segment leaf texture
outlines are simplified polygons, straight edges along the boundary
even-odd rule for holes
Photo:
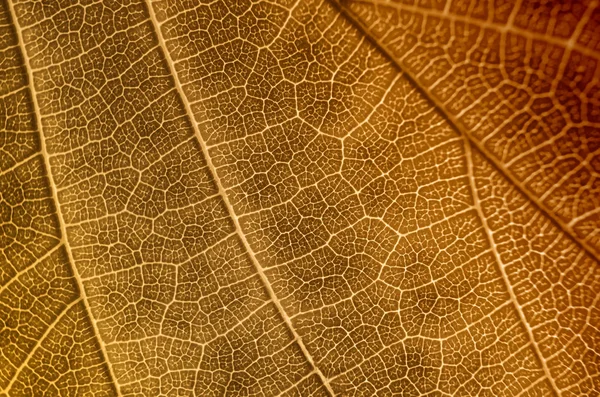
[[[560,4],[399,3],[351,0],[339,3],[320,0],[244,1],[64,1],[0,0],[0,388],[2,395],[209,396],[231,395],[344,396],[401,395],[575,396],[600,394],[600,291],[598,193],[598,8],[596,2]]]
[[[600,251],[600,216],[598,212],[600,195],[599,166],[600,87],[598,83],[600,48],[600,9],[595,1],[542,3],[534,1],[505,2],[463,1],[343,1],[344,6],[394,60],[429,94],[461,131],[469,137],[502,169],[569,233],[582,244],[597,255]]]

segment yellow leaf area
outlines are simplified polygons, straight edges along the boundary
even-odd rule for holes
[[[355,0],[209,1],[174,0],[124,1],[0,0],[0,396],[598,396],[600,392],[600,7],[596,1],[429,1]]]

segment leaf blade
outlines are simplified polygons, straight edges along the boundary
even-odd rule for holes
[[[464,139],[413,83],[327,1],[194,4],[163,2],[135,2],[128,6],[106,3],[64,6],[48,2],[39,6],[27,1],[18,3],[40,108],[41,122],[68,239],[102,343],[106,343],[119,394],[326,394],[433,393],[553,394],[553,380],[564,393],[593,391],[595,378],[565,375],[564,357],[593,371],[595,325],[597,264],[534,208],[475,149],[472,161]],[[563,307],[565,293],[580,300],[552,326],[535,312],[554,313]],[[530,245],[526,262],[515,260],[507,238]],[[564,351],[542,333],[548,331],[560,341],[581,329],[586,332],[567,343],[573,350]],[[504,228],[505,212],[526,231],[526,237]],[[561,255],[589,271],[583,275],[564,265]],[[534,240],[538,225],[557,239]],[[521,206],[533,213],[535,224],[522,221]],[[542,299],[529,297],[537,287],[544,289]],[[549,264],[561,263],[560,281]],[[539,279],[540,269],[549,272],[550,282]],[[515,201],[496,202],[507,191]],[[533,281],[518,283],[525,271]],[[519,288],[515,300],[506,289]],[[38,45],[50,37],[50,46]]]

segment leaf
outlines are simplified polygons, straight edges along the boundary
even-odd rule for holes
[[[600,272],[598,264],[597,141],[596,2],[574,6],[563,15],[524,3],[514,17],[516,44],[524,36],[526,61],[514,70],[529,76],[511,93],[508,62],[484,69],[498,41],[485,41],[504,26],[501,17],[517,6],[494,4],[494,23],[476,15],[486,7],[452,3],[444,13],[419,5],[304,0],[277,2],[122,2],[0,1],[0,248],[0,386],[4,395],[344,395],[596,395],[600,389]],[[543,89],[554,74],[563,75],[554,88],[538,95],[552,101],[519,105],[520,91]],[[534,53],[563,43],[570,57]],[[508,99],[506,114],[496,110],[493,94]],[[497,114],[509,121],[504,129],[496,131]],[[446,76],[444,58],[459,64]],[[421,21],[436,34],[421,34]],[[563,71],[548,72],[563,60]],[[554,120],[571,117],[565,127]]]

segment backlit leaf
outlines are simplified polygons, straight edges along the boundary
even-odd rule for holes
[[[600,169],[599,8],[597,2],[527,2],[345,0],[211,1],[68,1],[0,0],[0,392],[3,396],[160,396],[282,395],[291,396],[481,395],[485,396],[596,395],[600,394]]]

